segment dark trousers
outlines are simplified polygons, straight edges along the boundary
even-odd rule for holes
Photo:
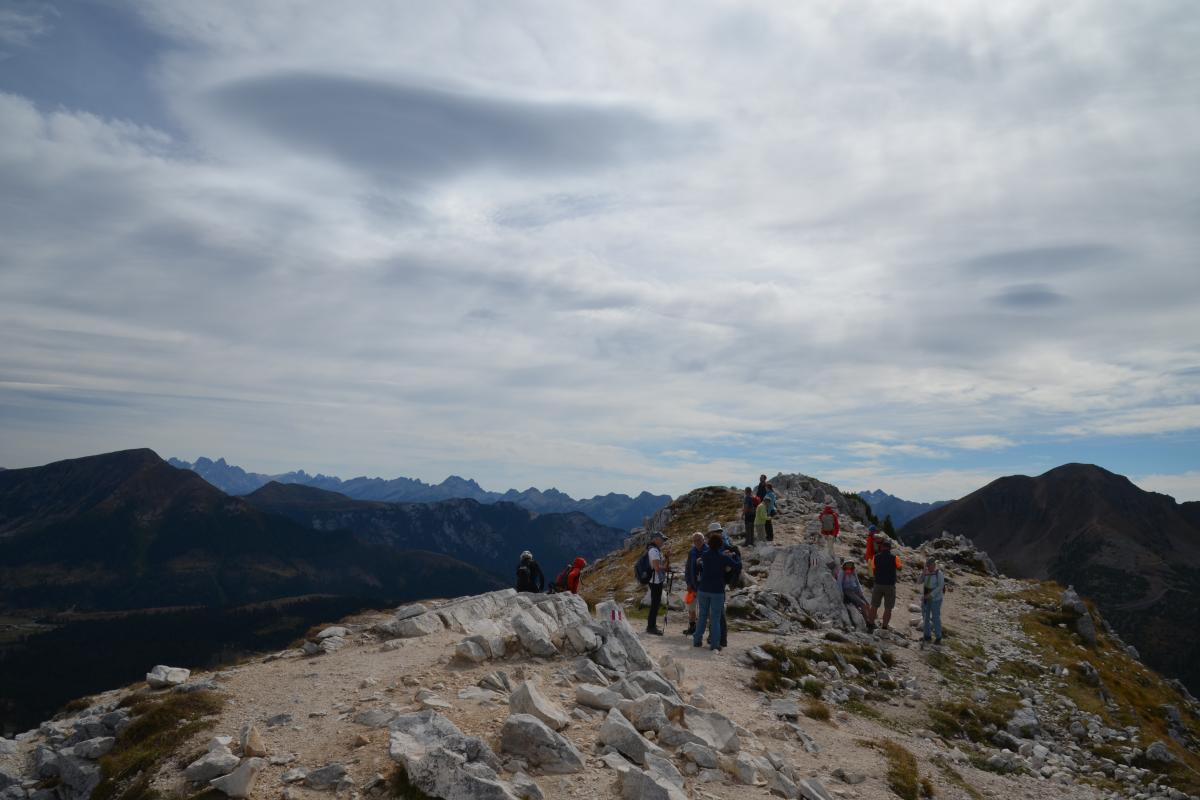
[[[745,538],[745,543],[748,545],[754,545],[754,524],[755,514],[748,514],[744,516]]]
[[[769,541],[773,541],[773,526],[772,521],[769,517],[765,524],[766,539]]]
[[[657,629],[657,617],[661,604],[664,585],[660,583],[649,583],[651,599],[647,625],[647,630],[653,630]]]

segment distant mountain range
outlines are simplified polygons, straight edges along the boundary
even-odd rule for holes
[[[355,500],[341,494],[305,485],[271,482],[243,498],[247,503],[264,512],[280,515],[318,531],[349,531],[367,543],[402,550],[420,549],[450,555],[507,579],[513,573],[521,550],[531,550],[551,580],[559,569],[580,555],[589,561],[622,545],[625,532],[599,524],[580,512],[537,514],[509,502],[483,503],[469,499],[454,499],[431,503],[395,503]]]
[[[262,512],[244,500],[226,495],[192,473],[173,468],[151,451],[143,448],[0,472],[0,608],[103,610],[180,606],[227,606],[309,594],[331,594],[387,600],[467,593],[504,585],[497,577],[469,563],[432,552],[408,551],[369,543],[344,530],[316,531],[281,516]]]
[[[912,520],[898,533],[904,542],[916,544],[947,531],[968,536],[991,556],[1001,572],[1017,577],[1057,580],[1095,601],[1106,619],[1156,668],[1182,679],[1194,691],[1200,690],[1200,640],[1186,632],[1200,630],[1200,502],[1178,503],[1169,496],[1141,490],[1126,478],[1093,465],[1067,464],[1037,477],[1009,476],[995,481],[965,497]]]
[[[951,501],[938,501],[927,503],[905,500],[880,490],[858,491],[858,496],[868,503],[873,514],[880,520],[890,516],[893,524],[897,530],[913,519],[931,510],[944,506]]]
[[[353,499],[397,503],[427,503],[453,499],[469,499],[484,503],[509,502],[538,513],[582,512],[601,524],[626,530],[642,525],[645,519],[669,503],[672,498],[668,495],[654,495],[644,491],[636,497],[614,493],[578,500],[553,488],[543,491],[531,488],[519,492],[513,489],[500,493],[486,490],[473,480],[452,475],[439,484],[429,484],[416,479],[401,477],[391,479],[360,477],[344,480],[334,476],[311,475],[301,470],[275,475],[249,472],[220,458],[215,460],[200,456],[194,463],[172,458],[167,461],[175,467],[194,471],[214,486],[231,495],[247,495],[272,482],[304,485],[339,493]]]

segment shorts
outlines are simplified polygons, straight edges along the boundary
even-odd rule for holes
[[[891,585],[885,586],[877,585],[872,588],[871,604],[873,608],[878,608],[882,600],[885,610],[889,611],[893,609],[896,601],[896,589],[895,585]]]

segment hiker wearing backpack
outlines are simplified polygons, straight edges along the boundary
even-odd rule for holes
[[[521,592],[530,592],[541,593],[545,587],[545,577],[540,567],[534,559],[532,553],[526,549],[521,555],[519,564],[516,571],[516,591]]]
[[[744,527],[745,544],[751,547],[754,543],[754,523],[756,514],[756,510],[759,500],[753,493],[751,487],[745,487],[743,499],[743,505],[742,512]]]
[[[888,629],[896,598],[896,582],[898,573],[901,567],[900,559],[892,553],[890,539],[882,538],[878,543],[879,551],[875,556],[875,582],[872,590],[871,603],[873,611],[877,612],[882,602],[884,607],[881,628]]]
[[[697,560],[705,545],[704,535],[698,531],[692,534],[692,546],[688,554],[684,572],[684,578],[686,586],[685,603],[688,610],[688,625],[683,634],[691,636],[695,631],[697,619],[697,583],[698,577]]]
[[[741,562],[726,546],[719,523],[712,523],[707,546],[697,559],[699,564],[698,597],[699,606],[697,627],[693,633],[693,647],[700,647],[703,641],[705,628],[709,627],[709,646],[711,651],[720,652],[725,635],[723,627],[725,592],[728,575],[741,571]]]
[[[878,532],[877,525],[871,524],[868,529],[864,556],[868,569],[870,575],[874,576],[874,557],[876,553],[876,544],[875,539]]]
[[[854,561],[848,559],[843,562],[841,571],[838,577],[838,583],[843,595],[843,602],[855,606],[863,616],[869,631],[874,629],[874,621],[875,617],[874,610],[867,601],[856,573],[856,566]]]
[[[925,566],[919,581],[922,588],[922,600],[921,604],[923,627],[923,642],[927,643],[931,641],[931,627],[934,637],[933,644],[942,644],[941,610],[946,581],[944,574],[933,557],[927,557]]]
[[[566,585],[567,590],[574,594],[579,594],[579,589],[582,569],[588,564],[585,559],[577,556],[574,560],[570,571],[567,576]]]
[[[769,485],[765,474],[760,476],[760,480],[755,490],[755,495],[760,501],[765,498]]]
[[[831,562],[835,558],[834,543],[840,532],[840,521],[831,496],[826,496],[824,508],[818,515],[822,544]]]
[[[657,617],[661,604],[667,568],[667,560],[662,550],[664,539],[662,533],[656,531],[652,536],[650,545],[645,556],[650,572],[648,583],[651,598],[646,630],[648,634],[662,636],[664,632],[657,627]]]
[[[773,518],[777,512],[777,496],[771,483],[766,484],[767,490],[764,499],[767,509],[767,519],[765,525],[765,536],[767,541],[773,541]]]

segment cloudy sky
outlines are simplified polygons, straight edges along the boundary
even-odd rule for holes
[[[0,465],[16,467],[139,445],[178,457],[221,456],[253,470],[475,478],[490,489],[556,486],[574,494],[647,489],[678,493],[703,483],[748,483],[761,471],[808,472],[850,489],[882,488],[913,500],[960,496],[1005,473],[1037,474],[1066,461],[1094,462],[1182,499],[1200,499],[1200,8],[1191,0],[1047,2],[397,2],[32,2],[4,0],[0,23]]]

